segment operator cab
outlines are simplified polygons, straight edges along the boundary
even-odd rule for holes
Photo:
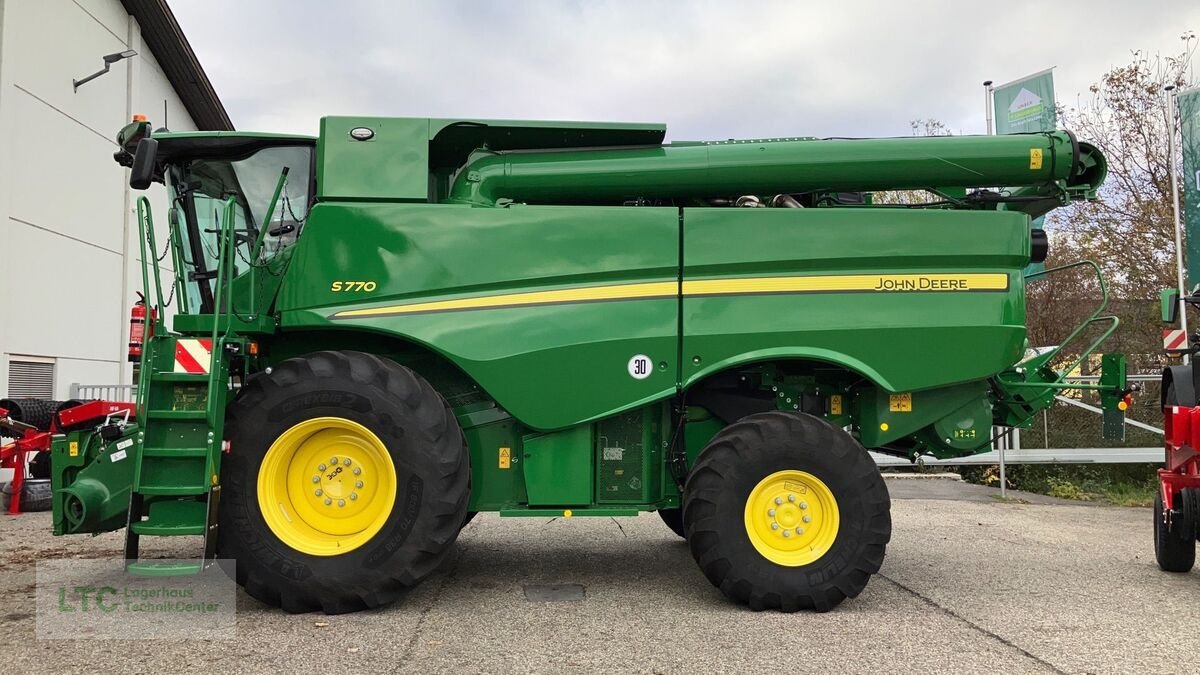
[[[287,256],[289,247],[302,235],[304,223],[315,199],[314,178],[315,138],[305,136],[235,132],[170,132],[163,129],[151,133],[149,121],[139,115],[117,135],[118,149],[113,158],[120,164],[131,168],[130,187],[146,190],[154,182],[166,185],[169,201],[168,217],[173,245],[178,247],[180,272],[184,274],[185,295],[180,306],[199,314],[213,313],[220,218],[226,200],[233,197],[237,205],[233,233],[235,244],[234,277],[254,266],[266,266]],[[263,227],[262,244],[256,260],[250,259]],[[272,210],[276,187],[286,170],[286,179]]]

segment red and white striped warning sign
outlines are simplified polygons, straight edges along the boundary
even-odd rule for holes
[[[174,365],[174,372],[181,373],[208,374],[211,360],[212,339],[196,339],[180,338],[176,342]]]
[[[1187,348],[1187,336],[1185,331],[1181,329],[1163,329],[1163,345],[1165,350],[1170,351],[1175,351],[1182,350]]]

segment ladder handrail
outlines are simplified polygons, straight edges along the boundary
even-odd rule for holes
[[[154,326],[153,334],[160,334],[165,331],[165,323],[160,271],[157,262],[157,250],[151,206],[146,196],[140,196],[137,201],[137,216],[140,235],[139,240],[142,257],[143,299],[150,313]],[[153,268],[154,286],[155,294],[151,299],[147,270],[148,266]],[[150,250],[147,254],[147,242],[149,242]]]
[[[220,222],[218,226],[218,258],[212,330],[209,375],[209,389],[210,393],[206,407],[207,418],[210,428],[215,428],[216,415],[223,415],[224,411],[214,410],[212,391],[219,386],[224,386],[223,382],[218,381],[221,355],[224,349],[225,338],[229,337],[232,329],[232,313],[227,320],[223,334],[219,336],[221,319],[225,314],[223,301],[227,301],[232,308],[233,302],[231,284],[232,280],[233,258],[235,242],[233,232],[237,203],[235,198],[231,197],[225,201]]]
[[[1112,321],[1113,325],[1097,340],[1090,345],[1071,366],[1063,371],[1064,375],[1072,370],[1097,348],[1120,324],[1116,316],[1106,317],[1100,316],[1107,306],[1109,298],[1106,283],[1102,272],[1097,264],[1089,259],[1033,273],[1025,276],[1026,281],[1082,266],[1091,267],[1095,272],[1101,293],[1101,300],[1086,320],[1082,323],[1053,349],[1024,361],[1020,365],[1035,370],[1052,362],[1065,347],[1072,342],[1091,325],[1099,320]]]

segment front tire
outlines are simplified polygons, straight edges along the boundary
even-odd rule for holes
[[[340,613],[388,604],[433,571],[446,555],[466,515],[469,495],[469,461],[463,432],[441,396],[418,374],[393,362],[366,353],[326,351],[287,360],[250,379],[228,410],[226,427],[231,450],[224,460],[218,536],[219,557],[236,559],[236,579],[252,597],[290,612],[321,611]]]
[[[1189,572],[1195,564],[1196,550],[1196,539],[1194,531],[1185,533],[1179,522],[1174,522],[1174,527],[1168,528],[1163,518],[1164,506],[1161,493],[1155,496],[1154,517],[1155,556],[1160,569],[1167,572],[1184,573]]]
[[[830,610],[845,599],[857,596],[880,568],[891,533],[890,498],[877,468],[864,448],[842,430],[815,416],[794,413],[768,412],[748,416],[719,432],[702,452],[686,482],[683,508],[686,537],[694,557],[708,579],[730,599],[755,610],[774,609],[789,612],[801,609]]]

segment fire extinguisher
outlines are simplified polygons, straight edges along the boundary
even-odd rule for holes
[[[128,361],[132,363],[140,363],[142,355],[142,349],[145,339],[153,335],[153,323],[157,312],[151,308],[150,313],[151,322],[147,324],[147,310],[144,296],[138,292],[139,299],[131,308],[130,318],[128,352]]]

